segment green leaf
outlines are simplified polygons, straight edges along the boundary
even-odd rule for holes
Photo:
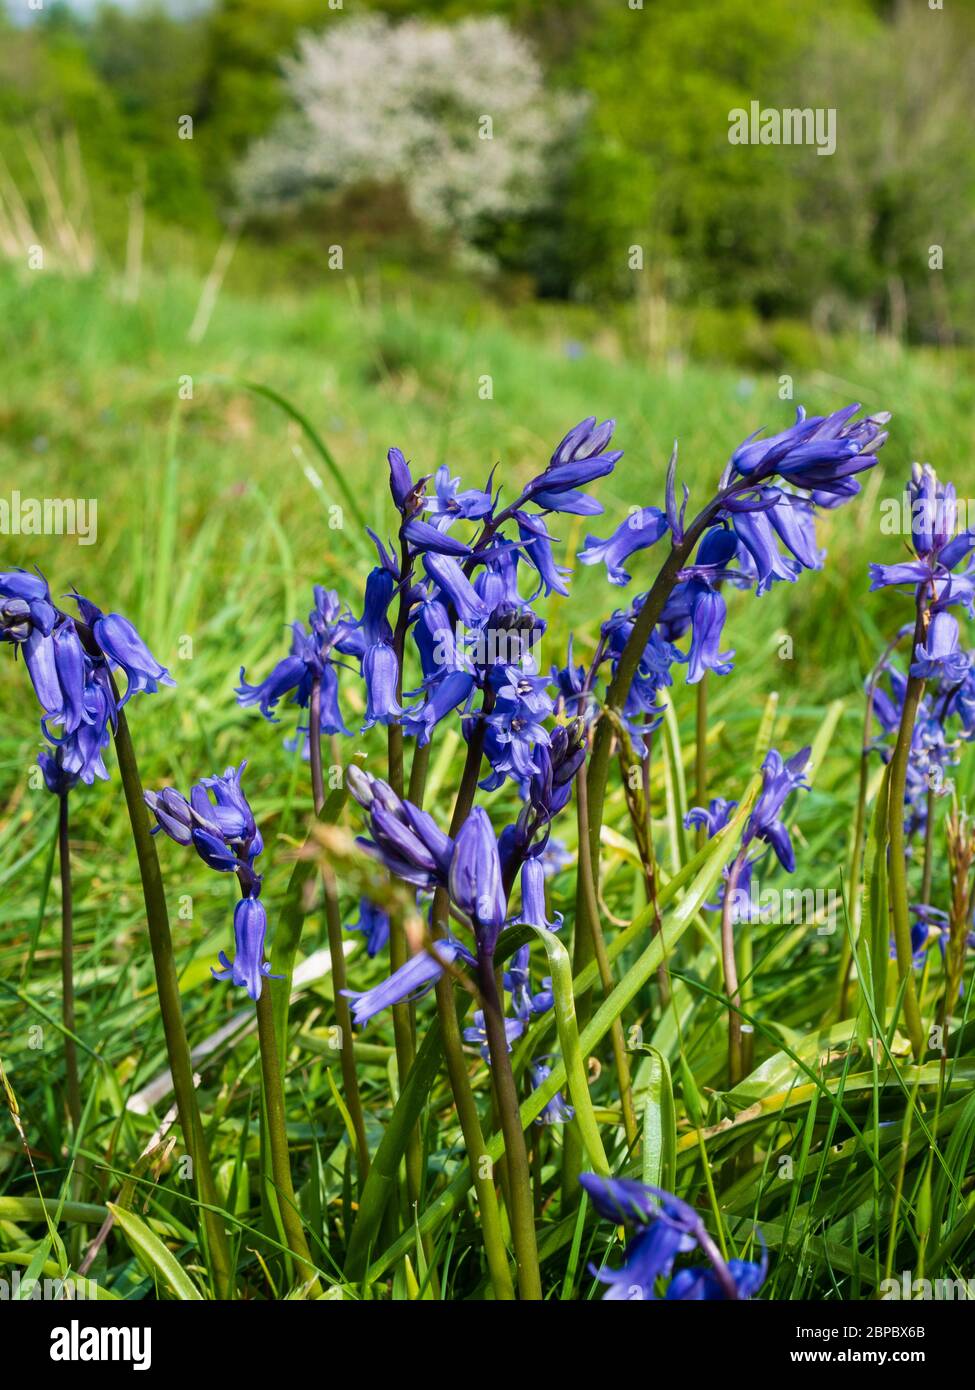
[[[107,1203],[108,1209],[114,1217],[116,1223],[128,1239],[130,1245],[142,1264],[158,1275],[180,1301],[203,1301],[203,1295],[172,1253],[141,1217],[113,1203]]]
[[[649,1066],[649,1078],[644,1112],[642,1181],[673,1192],[676,1172],[676,1118],[671,1075],[667,1058],[656,1048],[648,1046]]]

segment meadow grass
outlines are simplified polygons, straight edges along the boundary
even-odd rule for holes
[[[677,362],[657,366],[623,355],[606,333],[578,346],[576,321],[553,311],[518,329],[493,305],[340,277],[326,290],[264,298],[239,284],[222,296],[203,342],[186,342],[200,284],[176,273],[147,279],[137,304],[124,304],[111,281],[0,276],[0,320],[6,348],[0,411],[0,496],[98,498],[97,544],[50,536],[4,536],[2,567],[39,565],[57,594],[77,590],[131,617],[180,687],[129,707],[145,785],[181,787],[246,757],[248,790],[265,837],[265,894],[272,928],[311,809],[305,765],[282,745],[293,723],[270,726],[233,700],[239,666],[256,680],[284,650],[286,624],[309,610],[313,583],[328,584],[356,609],[373,552],[355,512],[384,538],[394,530],[384,453],[397,443],[423,474],[443,463],[478,487],[496,462],[508,490],[537,472],[567,428],[585,415],[614,416],[624,461],[596,487],[606,518],[556,518],[568,563],[589,529],[603,534],[632,507],[659,502],[673,438],[694,505],[715,483],[731,448],[758,427],[783,428],[795,406],[780,397],[779,376]],[[755,927],[744,989],[761,1067],[733,1093],[723,1091],[723,1005],[713,914],[695,912],[672,962],[676,1007],[657,1019],[651,985],[641,986],[627,1010],[641,1118],[662,1141],[678,1192],[703,1192],[704,1156],[723,1177],[717,1224],[730,1249],[753,1249],[757,1222],[774,1258],[762,1298],[871,1298],[889,1264],[955,1277],[972,1251],[975,1050],[965,1025],[942,1099],[938,1062],[909,1066],[897,1034],[871,1050],[866,1015],[821,1029],[834,995],[844,913],[828,935],[809,925]],[[31,1151],[9,1124],[0,1138],[0,1263],[32,1270],[73,1267],[112,1201],[126,1212],[89,1271],[116,1297],[186,1297],[207,1282],[177,1148],[142,1152],[170,1102],[165,1095],[141,1114],[125,1102],[166,1067],[138,880],[117,777],[72,796],[78,1038],[85,1109],[79,1153],[65,1150],[54,803],[30,775],[41,743],[30,685],[6,648],[0,680],[0,1053]],[[828,566],[758,600],[732,597],[724,643],[737,649],[734,675],[710,681],[709,791],[739,798],[770,741],[787,752],[818,739],[814,789],[792,811],[801,886],[843,890],[859,771],[863,676],[904,616],[895,597],[867,594],[867,561],[899,559],[902,541],[880,534],[879,500],[900,494],[913,458],[929,459],[965,493],[975,482],[968,454],[974,390],[959,359],[877,345],[837,346],[828,371],[796,372],[793,396],[814,411],[856,400],[894,413],[891,439],[857,502],[825,520]],[[371,1285],[342,1274],[354,1206],[328,975],[305,984],[293,1009],[288,1071],[289,1131],[312,1252],[330,1288],[349,1297],[484,1297],[485,1282],[462,1176],[462,1144],[442,1070],[421,1099],[426,1202],[461,1181],[451,1219],[439,1222]],[[246,1022],[201,1063],[203,1115],[222,1199],[239,1223],[238,1276],[253,1297],[281,1297],[288,1291],[260,1147],[260,1064]],[[191,1046],[201,1043],[241,1011],[239,998],[210,980],[210,965],[228,944],[234,893],[170,843],[160,844]],[[678,822],[693,797],[694,692],[675,684],[669,750],[653,767],[654,817],[664,876],[678,874],[692,852]],[[575,567],[571,599],[551,601],[542,664],[563,663],[569,633],[584,660],[608,611],[650,582],[651,561],[635,555],[630,590],[609,590],[603,572]],[[585,1268],[614,1245],[605,1228],[549,1203],[539,1233],[546,1294],[589,1299],[599,1290]],[[620,793],[610,800],[603,888],[611,942],[645,903]],[[372,1144],[388,1122],[392,1030],[381,1018],[364,1033],[359,1072]],[[445,824],[463,744],[450,732],[435,747],[427,805]],[[639,1173],[646,1156],[622,1154],[612,1091],[593,1076],[592,1099],[614,1162]],[[386,752],[380,729],[347,741],[380,774]],[[357,989],[383,974],[353,944],[348,969]],[[362,722],[361,685],[344,678],[341,698],[350,728]],[[552,904],[572,921],[572,872],[555,879]],[[547,1129],[539,1158],[548,1182],[557,1165],[561,1136]],[[326,942],[317,905],[305,921],[303,956]],[[646,944],[637,932],[615,956],[622,979]],[[948,891],[939,839],[934,902]],[[955,777],[960,796],[971,791],[970,757]],[[357,917],[352,890],[342,886],[343,921]],[[470,1054],[475,1087],[484,1098],[486,1069]],[[559,836],[575,850],[573,818]],[[45,1223],[38,1195],[54,1204]]]

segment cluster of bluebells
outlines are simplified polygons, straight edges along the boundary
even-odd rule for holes
[[[130,621],[117,613],[105,613],[82,595],[72,594],[79,616],[73,617],[54,604],[46,579],[39,573],[18,569],[0,573],[0,641],[13,646],[15,656],[22,656],[41,710],[40,728],[52,751],[42,751],[39,762],[47,788],[60,795],[81,781],[89,785],[97,778],[108,779],[102,754],[117,723],[118,711],[138,692],[154,693],[162,685],[175,685],[167,670],[158,662]],[[117,699],[111,671],[120,669],[126,677],[126,691]]]
[[[782,868],[790,874],[795,871],[795,856],[789,832],[782,818],[785,803],[793,791],[809,788],[804,776],[811,750],[807,746],[785,761],[777,749],[770,749],[762,764],[762,785],[754,806],[745,824],[736,865],[734,897],[730,905],[733,922],[761,921],[760,907],[754,899],[752,881],[754,868],[768,849],[772,850]],[[707,808],[697,807],[691,809],[685,818],[685,827],[703,827],[709,840],[725,828],[739,803],[718,797],[711,800]]]
[[[580,1180],[599,1215],[631,1232],[624,1265],[615,1269],[592,1267],[592,1273],[607,1286],[606,1300],[656,1300],[658,1281],[669,1280],[664,1298],[671,1301],[734,1300],[751,1298],[761,1287],[767,1274],[767,1257],[763,1242],[762,1261],[723,1260],[698,1213],[688,1204],[664,1190],[631,1179],[602,1177],[596,1174],[582,1174]],[[709,1263],[673,1271],[678,1256],[700,1250]]]
[[[235,957],[231,962],[223,951],[219,956],[220,970],[212,969],[214,977],[244,988],[255,1002],[260,996],[265,976],[272,978],[264,953],[267,919],[261,896],[262,878],[254,866],[263,849],[263,840],[240,782],[246,763],[237,768],[229,767],[223,775],[203,778],[193,786],[188,799],[171,787],[145,793],[145,801],[156,823],[152,833],[162,831],[178,844],[193,848],[209,869],[237,876],[241,895],[234,912]]]
[[[560,725],[541,753],[542,768],[531,779],[527,800],[518,818],[497,837],[485,809],[475,806],[454,838],[443,832],[432,816],[396,794],[388,784],[353,765],[347,772],[349,791],[366,813],[368,833],[357,842],[396,878],[415,887],[420,902],[441,889],[468,935],[467,943],[451,932],[432,941],[389,977],[368,991],[349,991],[354,1022],[360,1027],[391,1005],[419,999],[433,987],[446,968],[491,968],[500,935],[511,926],[526,925],[557,931],[562,917],[549,918],[545,895],[546,866],[544,860],[552,817],[567,803],[582,751],[578,731]],[[529,946],[522,946],[512,954],[502,980],[511,1005],[504,1026],[509,1048],[535,1018],[550,1011],[554,1002],[550,978],[533,984]],[[464,1035],[488,1059],[485,1019],[479,1010]],[[572,1110],[557,1093],[539,1118],[541,1124],[571,1119]],[[365,900],[360,905],[360,926],[371,942],[373,911]],[[532,1072],[538,1086],[550,1075],[547,1056],[533,1061]],[[520,911],[513,913],[508,903],[516,880],[520,886]]]
[[[914,558],[889,565],[870,564],[871,591],[893,586],[910,592],[918,621],[901,630],[901,638],[909,632],[915,637],[906,675],[888,655],[870,678],[873,714],[879,729],[872,746],[888,762],[902,721],[909,676],[925,682],[913,725],[906,774],[904,817],[908,851],[926,835],[930,795],[943,796],[952,790],[947,771],[958,762],[961,745],[975,738],[975,652],[962,645],[957,609],[975,617],[975,529],[958,530],[955,486],[941,483],[931,465],[914,464],[908,488]],[[935,938],[943,950],[948,917],[927,903],[913,906],[912,944],[915,964],[923,964],[928,943]]]
[[[456,712],[465,739],[480,738],[490,769],[483,786],[491,791],[511,779],[525,793],[530,779],[542,772],[556,702],[551,680],[539,672],[536,651],[546,625],[534,606],[541,595],[567,594],[566,571],[555,562],[548,517],[560,513],[595,515],[603,509],[583,488],[612,470],[622,453],[609,447],[614,423],[586,420],[568,433],[543,472],[531,480],[512,503],[503,506],[490,476],[483,488],[463,488],[445,465],[432,477],[416,478],[400,450],[388,452],[390,491],[399,516],[398,545],[370,533],[378,559],[366,582],[361,617],[342,611],[336,594],[318,588],[309,631],[296,623],[290,652],[259,685],[247,685],[242,673],[237,695],[241,704],[256,705],[269,720],[285,694],[305,709],[316,677],[321,684],[321,732],[347,732],[337,700],[337,654],[356,662],[365,687],[365,729],[396,724],[421,747],[429,742],[437,725]],[[412,649],[419,680],[404,689],[405,651]]]
[[[734,650],[721,648],[727,609],[722,588],[752,589],[760,597],[779,582],[795,582],[803,570],[821,569],[826,555],[816,537],[816,515],[850,501],[861,488],[856,475],[872,467],[886,438],[887,413],[858,418],[859,405],[851,405],[828,416],[808,418],[800,407],[795,425],[768,439],[753,435],[734,452],[720,480],[717,495],[705,509],[703,531],[645,644],[622,714],[636,748],[644,745],[663,717],[658,693],[673,682],[674,666],[685,665],[687,683],[698,683],[708,671],[724,677],[733,669]],[[625,564],[634,553],[669,536],[673,545],[683,544],[690,528],[686,524],[687,488],[678,507],[675,451],[668,470],[664,509],[652,505],[633,510],[606,540],[590,534],[578,558],[584,564],[605,564],[610,583],[622,587],[631,582]],[[613,677],[647,596],[641,593],[627,609],[614,612],[602,626],[599,644],[588,670],[570,664],[555,675],[567,706],[580,712],[594,709],[593,690],[601,666]],[[686,650],[677,644],[688,637]]]
[[[308,627],[295,624],[291,650],[257,686],[241,678],[237,698],[270,719],[284,696],[306,710],[319,688],[320,728],[311,734],[347,732],[338,697],[338,667],[357,666],[365,691],[363,728],[398,726],[422,748],[448,718],[487,763],[479,786],[489,792],[512,782],[523,802],[522,814],[497,837],[485,810],[475,807],[454,841],[425,813],[376,779],[353,771],[349,785],[370,819],[365,848],[422,896],[442,889],[473,939],[440,936],[389,979],[352,997],[354,1020],[361,1025],[380,1010],[429,990],[444,968],[475,967],[493,955],[500,932],[518,920],[548,927],[543,883],[552,819],[565,807],[585,751],[588,727],[600,708],[599,677],[615,674],[646,595],[605,621],[589,669],[572,661],[543,673],[536,655],[546,626],[537,601],[567,592],[568,570],[556,562],[554,524],[560,515],[594,517],[604,510],[590,489],[617,468],[622,452],[612,447],[614,422],[589,417],[565,434],[546,466],[506,503],[492,471],[481,487],[467,487],[445,466],[419,477],[399,449],[388,453],[390,494],[399,519],[395,541],[369,532],[377,555],[359,607],[344,609],[336,593],[318,588]],[[726,587],[753,588],[758,595],[824,563],[815,528],[817,512],[844,504],[860,490],[857,475],[872,467],[885,438],[886,415],[860,417],[854,405],[826,417],[805,417],[772,438],[749,437],[732,455],[701,520],[686,525],[687,490],[678,506],[675,454],[668,469],[664,505],[635,510],[606,540],[590,534],[577,559],[584,565],[604,564],[612,585],[628,584],[630,557],[666,538],[676,547],[695,536],[675,586],[646,644],[622,712],[635,746],[648,755],[647,739],[660,719],[659,693],[683,664],[690,682],[731,671],[733,652],[722,649]],[[552,1001],[549,985],[531,980],[530,952],[525,946],[513,954],[504,975],[509,1046]],[[770,801],[800,783],[801,766],[795,761],[766,769],[770,790],[749,823],[748,838],[764,838],[783,857],[789,842]],[[372,955],[382,950],[386,929],[363,903],[358,926]],[[467,1041],[485,1046],[484,1018],[474,1015]],[[517,919],[509,908],[509,895],[520,878],[521,913]]]

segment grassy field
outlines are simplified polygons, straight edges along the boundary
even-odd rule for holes
[[[565,557],[573,557],[588,529],[604,535],[634,505],[661,504],[667,456],[675,437],[694,506],[712,489],[731,450],[754,429],[789,424],[795,402],[780,399],[779,375],[627,358],[609,328],[579,341],[579,320],[553,312],[514,328],[497,308],[337,277],[327,292],[264,298],[238,283],[220,298],[202,343],[186,340],[201,286],[176,274],[147,280],[137,304],[124,303],[112,282],[0,277],[4,378],[0,401],[0,496],[97,498],[97,544],[50,536],[4,536],[2,567],[40,565],[57,596],[72,588],[131,618],[179,684],[129,711],[146,786],[180,786],[248,758],[247,787],[265,837],[265,893],[272,925],[310,809],[305,766],[282,746],[291,722],[273,728],[233,701],[239,666],[262,677],[284,649],[286,623],[307,613],[314,582],[332,586],[357,612],[372,552],[354,510],[384,538],[393,530],[384,453],[396,443],[424,474],[445,462],[474,487],[497,461],[509,491],[541,468],[566,430],[584,415],[615,416],[624,460],[597,488],[606,518],[557,518]],[[802,927],[757,927],[746,991],[759,1019],[759,1070],[730,1100],[721,1090],[720,980],[706,921],[677,961],[679,1011],[658,1022],[649,988],[626,1014],[668,1058],[679,1096],[677,1166],[681,1194],[701,1191],[701,1143],[716,1167],[737,1161],[741,1174],[722,1191],[723,1234],[733,1249],[757,1220],[773,1257],[763,1297],[870,1298],[891,1255],[895,1272],[917,1255],[930,1151],[941,1272],[963,1270],[972,1248],[971,1157],[975,1112],[961,1089],[951,1090],[929,1150],[931,1075],[892,1075],[886,1062],[848,1049],[852,1023],[818,1032],[834,994],[843,919],[832,936]],[[841,889],[859,773],[863,676],[905,616],[899,599],[867,593],[867,562],[900,559],[902,541],[880,533],[880,499],[899,495],[913,459],[929,460],[966,495],[975,488],[970,445],[975,386],[959,360],[878,345],[836,346],[827,370],[795,372],[794,399],[815,411],[855,401],[894,413],[891,439],[858,501],[826,521],[827,566],[760,599],[732,597],[725,644],[738,649],[734,675],[710,682],[710,793],[739,796],[769,738],[787,753],[820,737],[814,788],[794,809],[800,888]],[[78,1035],[82,1047],[84,1199],[100,1208],[121,1192],[202,1283],[187,1187],[166,1147],[139,1159],[168,1102],[137,1114],[125,1101],[166,1067],[139,884],[115,768],[111,781],[73,795]],[[20,664],[5,647],[0,679],[0,1053],[29,1143],[33,1174],[13,1126],[0,1127],[0,1263],[39,1268],[60,1258],[34,1199],[72,1192],[63,1116],[55,804],[31,774],[40,744],[36,705]],[[327,975],[306,986],[294,1008],[288,1119],[306,1219],[321,1268],[348,1297],[364,1292],[340,1275],[351,1204],[338,1066],[326,1042],[333,1012]],[[259,1065],[252,1037],[222,1043],[202,1067],[201,1102],[222,1195],[242,1225],[238,1267],[251,1297],[282,1297],[261,1178]],[[210,981],[209,966],[229,943],[233,891],[169,842],[160,844],[191,1044],[200,1044],[240,1010],[240,999]],[[564,663],[568,635],[584,658],[606,614],[648,583],[657,563],[636,555],[631,590],[610,590],[602,571],[576,569],[570,599],[551,602],[543,665]],[[597,1296],[585,1263],[607,1253],[608,1227],[562,1215],[553,1197],[540,1218],[546,1292],[568,1298]],[[436,1286],[444,1297],[484,1296],[469,1203],[435,1233]],[[427,1198],[458,1172],[459,1137],[441,1074],[424,1109]],[[90,1272],[117,1296],[174,1293],[117,1232],[102,1247]],[[387,1118],[391,1030],[381,1018],[366,1031],[360,1078],[376,1141]],[[643,903],[640,878],[624,840],[607,850],[606,923],[627,923]],[[660,763],[653,774],[660,855],[669,873],[680,867],[680,779]],[[427,807],[445,819],[463,745],[454,732],[437,740]],[[676,755],[693,782],[694,693],[675,685]],[[101,1214],[77,1210],[58,1224],[72,1262]],[[414,1296],[423,1255],[393,1267],[393,1296]],[[385,743],[376,730],[347,742],[380,774]],[[384,967],[355,949],[348,969],[357,989],[380,978]],[[713,1127],[754,1103],[763,1107],[743,1140]],[[592,1094],[608,1140],[616,1143],[611,1101],[595,1079]],[[358,728],[362,684],[342,681],[347,723]],[[554,880],[553,905],[572,919],[571,873]],[[325,941],[319,909],[306,922],[303,953]],[[539,1162],[554,1173],[561,1137],[547,1130]],[[947,873],[939,840],[932,900],[943,905]],[[277,393],[313,426],[314,435],[255,386]],[[691,1080],[703,1098],[705,1127],[691,1124]],[[647,1099],[649,1053],[637,1053],[638,1088]],[[971,1084],[972,1047],[957,1062],[959,1086]],[[972,788],[970,757],[955,771],[960,794]],[[608,820],[625,832],[619,794]],[[471,1052],[480,1096],[487,1071]],[[358,915],[343,891],[343,921]],[[574,851],[574,820],[560,835]],[[621,952],[620,974],[638,948]]]

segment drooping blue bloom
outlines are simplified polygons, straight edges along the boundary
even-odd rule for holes
[[[112,613],[106,614],[86,598],[76,593],[75,598],[83,619],[91,628],[95,641],[109,663],[123,669],[128,687],[118,703],[121,709],[134,694],[142,692],[155,693],[160,685],[175,686],[175,681],[153,655],[132,623],[120,614]]]
[[[685,828],[703,826],[706,830],[708,840],[714,838],[728,823],[739,802],[717,797],[711,799],[707,809],[700,807],[690,808],[684,819]]]
[[[596,417],[589,417],[571,430],[563,439],[553,454],[549,467],[529,484],[524,496],[533,500],[545,510],[567,510],[563,503],[575,504],[579,499],[577,490],[612,471],[622,454],[621,450],[607,450],[616,422],[610,419],[597,426]]]
[[[264,948],[267,926],[266,912],[260,898],[247,895],[238,901],[234,914],[235,956],[232,963],[223,951],[219,952],[220,971],[211,967],[212,976],[218,980],[230,980],[235,986],[244,987],[252,1000],[256,1002],[260,997],[265,978],[280,979],[284,977],[272,975],[270,964],[264,958]]]
[[[459,706],[466,703],[475,688],[475,678],[472,673],[461,670],[444,670],[438,678],[428,686],[425,699],[421,704],[408,708],[403,715],[401,722],[405,735],[416,738],[419,746],[423,746],[429,742],[436,725]]]
[[[64,747],[58,747],[53,753],[43,750],[38,754],[37,762],[42,774],[47,790],[56,796],[65,796],[72,790],[79,780],[80,772],[71,772],[66,769],[64,762]]]
[[[473,1014],[473,1023],[464,1029],[464,1037],[467,1042],[478,1047],[484,1060],[490,1064],[490,1051],[483,1011],[478,1010]],[[525,1024],[521,1018],[505,1018],[504,1023],[507,1046],[507,1051],[511,1051],[513,1042],[524,1032]]]
[[[533,1122],[539,1126],[568,1123],[574,1116],[574,1108],[565,1101],[561,1091],[556,1091]],[[541,1086],[549,1079],[552,1069],[548,1064],[552,1059],[546,1056],[533,1059],[528,1065],[533,1088],[537,1090]]]
[[[795,862],[790,836],[780,816],[785,801],[794,790],[808,787],[803,775],[810,756],[811,749],[806,746],[785,763],[777,750],[770,749],[762,764],[763,782],[761,790],[746,824],[742,840],[743,850],[755,838],[763,840],[773,848],[783,868],[788,872],[794,872]]]
[[[367,647],[362,663],[362,672],[366,687],[366,706],[363,731],[367,730],[377,723],[386,726],[398,720],[404,713],[404,707],[400,704],[397,694],[399,667],[393,647],[387,642],[378,642]]]
[[[25,640],[31,628],[35,628],[44,636],[49,635],[55,624],[57,612],[51,600],[48,584],[43,575],[20,569],[0,573],[0,640],[21,642]]]
[[[216,871],[237,874],[243,895],[259,896],[261,878],[254,868],[255,862],[263,850],[263,840],[241,785],[241,777],[246,766],[246,761],[237,768],[229,767],[222,776],[203,778],[193,786],[188,800],[172,787],[158,792],[148,791],[144,793],[145,802],[157,823],[152,832],[163,831],[169,838],[184,846],[192,844],[207,866]]]
[[[289,695],[293,703],[303,709],[309,707],[314,680],[320,683],[320,734],[348,734],[338,703],[338,680],[333,653],[361,656],[364,649],[362,637],[350,614],[343,615],[337,593],[315,585],[314,606],[309,615],[308,630],[299,622],[293,623],[291,650],[259,685],[248,685],[245,679],[245,668],[240,669],[240,684],[236,689],[238,703],[245,707],[257,704],[263,717],[271,722],[276,722],[275,708],[280,700]]]
[[[692,580],[689,585],[690,611],[692,630],[691,643],[687,657],[688,665],[687,684],[694,684],[700,681],[708,669],[719,675],[729,674],[733,667],[731,660],[734,650],[720,651],[720,642],[727,611],[724,599],[719,592],[700,580]]]
[[[462,624],[467,627],[475,627],[487,619],[489,610],[455,558],[427,551],[422,559],[424,569],[436,588],[453,606]]]
[[[451,900],[473,923],[480,951],[485,955],[490,955],[505,921],[507,909],[507,894],[504,887],[497,839],[489,818],[482,807],[474,807],[456,836],[448,874],[448,886]]]
[[[421,950],[389,977],[370,990],[359,992],[347,989],[343,992],[351,1001],[352,1018],[358,1028],[364,1026],[372,1017],[395,1004],[416,1001],[430,991],[442,974],[445,965],[451,965],[459,958],[474,965],[474,957],[458,941],[447,938],[431,943],[430,948]]]
[[[556,564],[552,550],[552,538],[542,518],[518,510],[514,515],[519,527],[519,533],[524,544],[524,553],[529,565],[536,570],[539,576],[539,586],[528,602],[532,602],[542,591],[546,597],[553,592],[567,598],[569,592],[563,580],[571,571]]]
[[[424,504],[427,511],[439,519],[443,518],[450,519],[458,517],[470,520],[481,519],[492,510],[491,482],[489,478],[487,490],[469,489],[461,490],[459,478],[451,478],[448,465],[441,465],[434,476],[435,497],[426,499]]]
[[[947,611],[936,611],[932,615],[925,642],[916,644],[915,659],[910,669],[910,675],[924,679],[941,678],[952,684],[962,682],[971,665],[971,656],[959,649],[959,629],[957,620]]]
[[[557,912],[553,921],[548,921],[544,890],[545,876],[543,864],[536,853],[525,859],[521,872],[521,892],[522,896],[521,909],[516,923],[520,925],[530,925],[552,931],[558,931],[563,923],[563,915]]]
[[[431,816],[395,794],[388,784],[365,772],[353,764],[346,772],[347,784],[352,797],[368,812],[371,839],[359,838],[357,842],[370,854],[384,864],[391,874],[424,889],[446,886],[454,845],[453,839],[440,830]]]
[[[767,1273],[763,1242],[763,1261],[759,1267],[742,1261],[725,1262],[706,1230],[702,1219],[691,1206],[664,1190],[632,1180],[582,1174],[579,1179],[600,1215],[618,1224],[623,1224],[635,1231],[627,1247],[625,1263],[619,1269],[593,1268],[595,1276],[610,1286],[603,1299],[616,1300],[657,1299],[657,1280],[671,1277],[677,1256],[699,1248],[709,1261],[709,1268],[680,1271],[671,1281],[665,1297],[669,1299],[748,1298],[758,1290]]]
[[[778,475],[800,488],[832,493],[843,487],[846,497],[848,480],[853,476],[874,466],[877,453],[887,438],[884,428],[890,417],[886,411],[856,420],[859,404],[853,404],[825,417],[806,417],[802,407],[798,407],[796,423],[780,433],[763,439],[754,434],[736,450],[731,459],[732,472],[752,483]]]
[[[367,953],[370,958],[375,957],[387,944],[390,932],[390,916],[366,897],[361,897],[359,901],[359,918],[357,922],[347,926],[345,930],[362,933],[365,938]]]
[[[418,554],[430,553],[457,558],[465,558],[471,554],[470,546],[449,535],[446,531],[415,516],[401,528],[401,534],[409,543],[413,551]]]
[[[968,560],[975,544],[975,528],[952,535],[956,517],[956,506],[953,485],[941,485],[932,466],[914,464],[909,490],[912,504],[912,538],[917,559],[888,565],[870,564],[871,591],[888,586],[911,585],[939,610],[960,602],[971,611],[974,593],[971,568],[960,574],[952,573],[960,563]]]
[[[678,1271],[671,1281],[665,1296],[667,1301],[720,1301],[728,1299],[728,1293],[714,1268],[710,1266],[701,1266]],[[762,1259],[758,1263],[734,1259],[728,1260],[726,1269],[737,1290],[737,1297],[741,1300],[748,1300],[760,1289],[766,1278],[768,1266],[767,1251],[763,1243]]]
[[[632,578],[623,567],[623,562],[637,551],[654,545],[669,529],[666,514],[656,507],[649,506],[641,509],[634,509],[606,540],[593,535],[587,535],[585,546],[577,558],[586,566],[605,562],[610,583],[624,587]]]

